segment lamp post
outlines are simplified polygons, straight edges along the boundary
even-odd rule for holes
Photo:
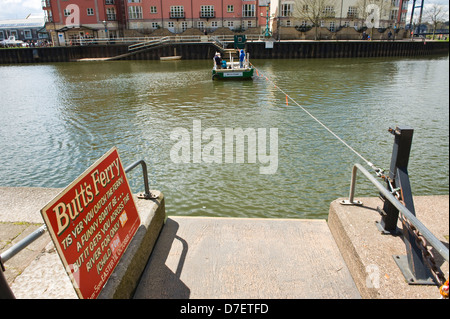
[[[264,36],[266,37],[270,37],[272,34],[269,27],[270,17],[269,15],[270,11],[270,1],[267,2],[266,11],[266,23],[265,32]],[[261,11],[261,16],[263,16],[263,14]]]
[[[107,25],[107,21],[103,20],[102,22],[104,26],[105,37],[107,40],[108,36]]]

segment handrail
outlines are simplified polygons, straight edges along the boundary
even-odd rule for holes
[[[144,182],[145,193],[138,196],[140,198],[149,199],[156,198],[158,197],[150,193],[148,179],[147,166],[144,160],[138,160],[125,168],[125,173],[127,173],[134,169],[136,166],[140,165],[142,166],[142,170]]]
[[[179,35],[175,34],[170,36],[160,36],[134,37],[112,38],[86,38],[70,39],[72,45],[81,45],[100,44],[135,43],[136,46],[140,44],[153,41],[157,42],[162,40],[170,42],[193,42],[197,43],[201,42],[205,42],[203,39],[207,38],[207,42],[212,43],[218,41],[224,44],[227,42],[234,42],[234,35]],[[263,35],[253,34],[247,34],[247,42],[265,41],[266,39]]]
[[[356,174],[358,169],[374,184],[383,196],[393,204],[406,219],[416,228],[432,247],[434,247],[439,254],[449,263],[449,250],[434,234],[429,231],[423,223],[418,220],[416,216],[412,213],[396,198],[369,172],[360,164],[356,163],[353,167],[352,172],[351,186],[350,189],[349,200],[340,201],[343,204],[359,204],[359,202],[355,202],[354,198],[356,183]]]
[[[166,36],[168,37],[163,37],[159,39],[152,40],[144,42],[131,45],[128,48],[129,51],[137,50],[139,49],[146,48],[162,44],[168,42],[170,42],[170,37]]]
[[[3,263],[8,261],[18,253],[29,245],[45,233],[46,229],[47,231],[46,225],[43,225],[37,229],[32,233],[24,238],[16,244],[8,249],[1,253],[0,258],[0,259]]]

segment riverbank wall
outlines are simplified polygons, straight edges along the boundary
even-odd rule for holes
[[[252,59],[284,59],[307,58],[349,58],[372,57],[414,57],[449,54],[449,42],[393,41],[282,41],[269,43],[263,42],[248,42],[246,45]],[[62,62],[69,62],[84,59],[109,58],[116,58],[122,60],[158,60],[160,57],[178,55],[187,60],[202,59],[212,59],[218,48],[210,43],[171,43],[127,55],[129,46],[122,44],[96,45],[61,47],[0,49],[0,64],[37,63]]]

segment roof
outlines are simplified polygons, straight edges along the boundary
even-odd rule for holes
[[[37,28],[42,28],[45,24],[45,20],[42,16],[41,18],[18,19],[10,20],[0,20],[0,29],[12,29],[12,28],[16,29]]]

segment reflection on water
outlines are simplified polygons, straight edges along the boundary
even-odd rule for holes
[[[252,81],[212,82],[210,73],[211,61],[114,61],[97,63],[63,63],[17,66],[0,66],[0,85],[2,92],[0,124],[0,186],[17,186],[65,187],[112,146],[117,146],[125,166],[136,160],[143,159],[148,163],[151,187],[165,193],[168,214],[188,215],[305,218],[322,218],[327,216],[329,203],[337,197],[347,196],[352,164],[361,161],[292,102],[286,107],[285,96],[263,78],[257,77]],[[415,129],[409,170],[415,195],[448,194],[449,128],[448,57],[420,59],[256,60],[254,64],[292,97],[364,156],[377,165],[388,169],[393,138],[387,131],[389,126],[406,125]],[[228,128],[278,128],[278,169],[276,175],[259,174],[260,163],[196,163],[192,161],[178,164],[171,161],[170,152],[176,142],[169,137],[175,128],[184,128],[192,134],[194,120],[201,120],[202,131],[213,127],[222,133]],[[357,195],[376,196],[376,190],[361,178],[357,188]],[[135,192],[143,189],[140,169],[130,174],[130,182]],[[207,145],[210,140],[203,140],[201,147]]]

